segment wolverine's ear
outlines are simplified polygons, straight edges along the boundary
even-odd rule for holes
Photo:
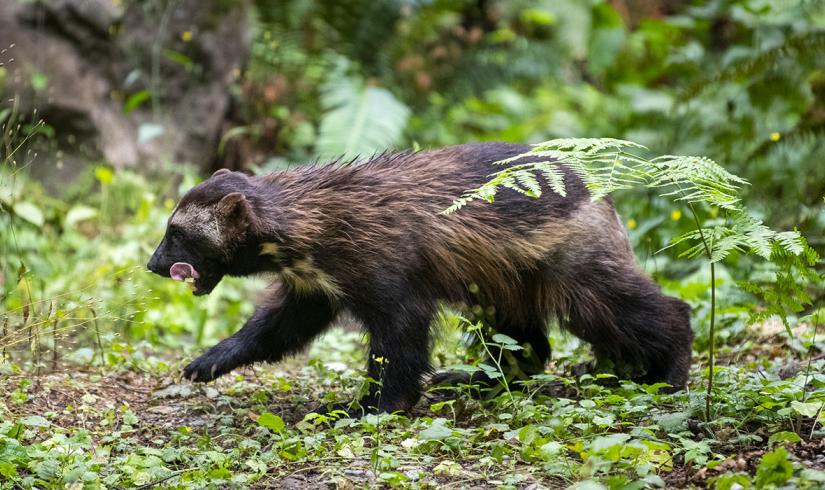
[[[231,173],[230,169],[222,168],[214,172],[211,177],[212,178],[229,173]]]
[[[237,192],[233,192],[223,197],[216,206],[217,214],[225,224],[240,230],[245,229],[252,224],[254,219],[252,207],[244,194]]]

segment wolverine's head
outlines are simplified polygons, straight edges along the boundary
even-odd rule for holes
[[[149,270],[162,276],[192,283],[194,295],[209,294],[226,274],[230,275],[247,273],[239,263],[239,257],[245,249],[254,246],[257,223],[253,201],[254,187],[249,177],[244,174],[223,169],[218,171],[207,180],[187,192],[178,204],[168,222],[166,233],[147,266]]]

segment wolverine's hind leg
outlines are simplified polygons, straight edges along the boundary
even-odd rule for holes
[[[501,374],[511,380],[526,380],[532,375],[542,373],[550,355],[550,346],[544,328],[544,322],[537,320],[533,323],[525,324],[499,324],[483,333],[486,349],[479,344],[478,348],[482,349],[481,358],[485,364],[494,366],[498,364],[503,372]],[[430,379],[430,385],[447,385],[476,384],[482,387],[488,387],[496,385],[499,381],[491,378],[482,371],[468,373],[464,371],[446,370],[434,374]],[[519,350],[502,349],[491,337],[496,333],[501,333],[515,340],[521,346]]]
[[[689,306],[682,301],[663,295],[656,284],[629,261],[600,255],[580,263],[573,276],[568,277],[569,296],[565,310],[560,315],[563,326],[579,337],[591,343],[598,356],[609,358],[617,365],[635,367],[641,375],[636,379],[647,383],[666,382],[676,389],[684,387],[687,381],[691,358],[692,332],[689,321]]]
[[[512,381],[525,381],[534,375],[543,373],[550,357],[551,351],[546,332],[546,322],[539,317],[515,323],[510,321],[501,321],[496,324],[495,331],[508,336],[516,341],[521,349],[511,350],[505,348],[504,353],[496,342],[489,347],[490,353],[498,360],[505,376]]]
[[[542,373],[550,357],[551,351],[546,332],[547,319],[540,292],[543,286],[541,282],[542,272],[535,270],[523,273],[518,283],[519,287],[517,291],[500,292],[499,298],[495,302],[494,314],[486,318],[489,327],[482,330],[486,347],[481,354],[487,365],[499,364],[505,376],[511,380],[525,380],[536,374]],[[481,372],[470,374],[454,371],[440,372],[431,380],[433,384],[466,384],[473,383],[485,386],[493,386],[498,382]],[[501,333],[515,340],[521,348],[520,350],[501,349],[492,336],[496,333]]]

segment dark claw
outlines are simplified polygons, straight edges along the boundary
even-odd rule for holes
[[[193,382],[199,382],[203,383],[215,380],[230,370],[225,371],[212,361],[212,357],[207,354],[198,358],[184,368],[183,376]]]
[[[184,368],[183,376],[193,382],[207,382],[212,381],[228,373],[237,367],[246,363],[242,357],[237,354],[239,350],[236,343],[225,340],[208,350],[207,352],[196,359]]]

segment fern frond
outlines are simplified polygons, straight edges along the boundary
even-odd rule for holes
[[[688,203],[704,203],[732,211],[738,210],[738,191],[741,186],[749,184],[745,180],[728,172],[712,160],[702,157],[666,155],[649,160],[629,152],[633,150],[645,150],[644,146],[628,141],[609,138],[563,138],[537,144],[527,153],[508,158],[496,163],[511,166],[494,174],[489,184],[496,186],[501,185],[535,196],[540,195],[541,189],[525,172],[543,174],[554,192],[565,195],[563,178],[558,166],[565,165],[577,174],[588,188],[594,201],[616,191],[641,186],[660,189],[663,195]],[[462,197],[469,200],[483,198],[480,194],[471,192]],[[532,159],[541,158],[538,162],[518,163],[529,155]],[[512,181],[511,177],[515,178],[519,185]]]
[[[803,255],[804,252],[808,252],[809,261],[811,266],[815,265],[818,259],[815,250],[807,247],[801,234],[798,231],[778,232],[775,237],[779,250],[792,255]]]
[[[342,76],[334,77],[324,86],[321,98],[321,105],[325,112],[321,121],[316,152],[320,158],[331,158],[336,157],[351,158],[376,153],[394,145],[398,142],[405,127],[410,113],[409,107],[396,99],[388,90],[379,87],[367,86],[359,79],[344,76],[342,72]]]
[[[518,191],[530,197],[540,197],[542,193],[541,185],[540,184],[532,172],[518,172],[514,174],[515,181],[516,180],[521,188],[514,188]]]
[[[557,168],[561,165],[566,165],[578,175],[588,187],[594,200],[620,189],[628,189],[645,182],[645,171],[638,166],[645,161],[625,151],[626,148],[635,149],[645,149],[645,147],[633,142],[609,138],[563,138],[536,144],[529,153],[502,160],[496,163],[503,165],[514,164],[509,168],[495,175],[505,175],[512,172],[521,172],[525,170],[542,173],[546,178],[552,190],[562,195],[566,195],[562,172]],[[542,161],[522,164],[517,163],[526,156],[543,159]]]
[[[771,266],[773,273],[767,281],[756,282],[752,280],[738,283],[740,287],[761,300],[761,309],[754,309],[748,321],[752,322],[774,316],[780,318],[790,336],[792,336],[788,317],[804,310],[805,306],[813,304],[813,299],[806,288],[811,284],[821,284],[825,279],[825,275],[820,275],[813,266],[820,260],[815,250],[809,247],[805,239],[796,232],[776,234],[786,236],[782,238],[778,236],[774,242],[771,257]],[[785,239],[790,239],[793,243],[783,243]],[[800,253],[793,253],[794,249]]]
[[[765,50],[723,69],[713,77],[704,79],[689,86],[680,96],[684,99],[694,97],[700,93],[707,87],[717,87],[722,82],[736,80],[752,80],[772,69],[783,59],[793,59],[799,64],[809,60],[821,65],[825,57],[825,31],[817,30],[794,34],[786,39],[782,44]]]
[[[715,162],[705,157],[664,155],[650,160],[650,176],[649,187],[665,189],[664,196],[672,196],[675,200],[690,203],[705,203],[725,209],[734,211],[738,209],[739,198],[738,191],[742,185],[748,185],[747,181],[730,173]]]
[[[689,248],[681,253],[681,257],[693,258],[710,252],[708,259],[712,262],[719,262],[725,259],[734,251],[758,255],[766,259],[772,259],[778,252],[795,256],[802,254],[806,248],[802,237],[797,231],[776,232],[764,225],[762,221],[757,219],[742,210],[731,217],[729,224],[723,224],[690,231],[673,239],[666,249],[688,242],[692,244]],[[707,243],[708,250],[704,249]]]
[[[697,229],[683,234],[673,238],[669,244],[661,249],[657,253],[662,251],[682,244],[686,242],[693,244],[688,249],[679,254],[680,257],[693,258],[705,254],[706,251],[702,242],[702,238],[708,239],[711,230],[707,229],[703,229],[701,232]]]
[[[567,195],[564,179],[564,175],[560,168],[552,162],[540,162],[536,164],[536,168],[543,176],[547,183],[553,191],[564,197]]]
[[[586,155],[596,155],[608,151],[620,151],[625,148],[646,149],[643,145],[630,141],[611,138],[559,138],[534,145],[536,152],[557,150],[569,153],[574,153],[579,152]]]

